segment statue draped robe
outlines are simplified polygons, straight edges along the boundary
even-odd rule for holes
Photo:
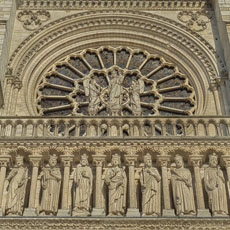
[[[140,176],[140,181],[142,188],[142,215],[160,215],[160,183],[161,178],[157,169],[153,167],[149,168],[146,168],[142,169]],[[151,174],[147,171],[150,170]]]
[[[105,183],[107,184],[109,191],[109,215],[124,215],[125,213],[126,199],[126,195],[127,179],[125,171],[121,168],[114,167],[108,169],[105,175]]]
[[[225,215],[228,213],[227,202],[225,185],[225,181],[223,173],[221,169],[217,168],[213,168],[209,167],[210,168],[205,169],[204,179],[205,189],[208,195],[209,207],[212,213],[220,214],[224,214]]]
[[[195,213],[195,208],[193,192],[192,187],[192,180],[191,173],[188,169],[184,168],[177,168],[171,170],[171,178],[172,182],[173,196],[174,204],[176,209],[176,213],[177,215],[190,214],[194,215]]]
[[[41,174],[42,194],[40,209],[40,213],[42,213],[46,215],[54,215],[56,214],[58,210],[58,206],[60,190],[61,180],[62,178],[61,173],[59,168],[55,168],[48,167],[44,168]]]
[[[77,167],[76,172],[75,170],[74,181],[76,186],[75,195],[75,200],[73,212],[73,215],[81,215],[81,214],[85,215],[89,215],[90,213],[90,204],[92,192],[92,184],[93,176],[91,168],[89,166],[85,166],[83,167],[79,164]]]
[[[28,179],[28,169],[25,167],[20,167],[18,168],[13,168],[9,175],[7,179],[9,180],[8,191],[6,206],[6,215],[20,215],[20,217],[23,213],[25,196],[26,192],[26,187]]]

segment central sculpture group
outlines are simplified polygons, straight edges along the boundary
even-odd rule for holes
[[[108,201],[106,212],[109,216],[125,216],[127,200],[126,198],[127,190],[127,177],[125,168],[121,166],[121,160],[119,154],[113,154],[111,161],[111,166],[105,169],[101,179],[107,188],[107,192],[106,196]],[[194,199],[192,178],[190,170],[184,167],[184,162],[182,156],[176,155],[170,171],[171,175],[172,193],[173,201],[175,209],[175,214],[179,216],[188,215],[196,215],[196,211]],[[139,179],[141,188],[142,200],[141,210],[143,216],[161,216],[161,176],[156,168],[152,166],[152,158],[150,154],[144,155],[144,164],[139,174]],[[53,216],[57,214],[58,210],[62,177],[61,169],[57,165],[57,155],[51,155],[48,163],[42,170],[40,175],[41,179],[41,195],[39,211],[38,215],[49,216]],[[92,168],[88,165],[88,156],[84,154],[81,157],[80,162],[77,166],[74,173],[73,196],[73,201],[72,216],[87,216],[91,215],[92,208],[93,178]],[[204,186],[207,193],[209,208],[213,216],[218,215],[227,215],[228,211],[225,184],[225,179],[222,171],[218,165],[218,160],[215,154],[209,155],[209,165],[205,168],[204,175]],[[6,179],[7,189],[7,195],[5,209],[5,215],[23,215],[27,182],[28,180],[28,169],[23,162],[23,157],[19,156],[16,159],[16,166],[10,172]]]

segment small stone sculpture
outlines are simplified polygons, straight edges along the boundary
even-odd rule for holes
[[[59,199],[61,182],[62,177],[61,172],[59,167],[57,167],[57,157],[56,155],[52,155],[49,160],[49,164],[43,168],[40,176],[41,176],[42,195],[41,200],[40,211],[40,215],[48,215],[53,216],[57,214],[58,208]]]
[[[81,156],[81,160],[79,165],[78,163],[76,170],[74,174],[75,192],[75,196],[74,207],[72,215],[75,216],[88,216],[90,215],[91,207],[90,202],[91,204],[92,187],[93,177],[92,170],[88,165],[88,158],[86,154],[85,154]]]
[[[192,187],[192,181],[191,172],[187,169],[184,168],[184,164],[183,159],[180,155],[176,155],[174,159],[175,160],[176,168],[171,168],[171,176],[173,195],[173,199],[176,210],[176,215],[180,216],[187,215],[194,215],[196,214],[195,209],[194,199]]]
[[[127,179],[125,171],[120,165],[121,164],[120,157],[118,154],[116,154],[112,156],[112,167],[107,169],[105,176],[105,183],[107,184],[109,192],[108,197],[109,203],[108,207],[109,211],[109,216],[122,216],[125,214],[126,202]]]
[[[155,216],[159,216],[160,214],[160,184],[161,178],[158,171],[155,167],[152,167],[152,159],[150,154],[146,154],[144,157],[144,167],[141,172],[140,175],[140,179],[142,194],[142,216],[146,216],[148,215]]]
[[[204,176],[204,181],[205,189],[208,195],[208,199],[209,209],[211,210],[212,216],[221,215],[227,215],[228,211],[227,204],[226,192],[225,185],[225,179],[223,173],[218,164],[218,160],[216,154],[214,153],[211,155],[209,155],[209,167],[205,169]]]
[[[17,215],[22,216],[24,208],[24,203],[26,191],[26,187],[28,179],[28,168],[24,166],[23,160],[23,156],[17,156],[16,159],[16,165],[10,172],[6,180],[9,182],[7,192],[8,190],[7,197],[5,213],[7,215]]]

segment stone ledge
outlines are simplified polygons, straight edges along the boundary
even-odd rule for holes
[[[139,230],[144,229],[148,230],[149,229],[153,230],[156,229],[160,230],[171,229],[193,229],[191,230],[200,229],[216,229],[220,230],[229,229],[230,223],[230,218],[200,218],[196,217],[192,218],[62,218],[54,217],[46,218],[48,217],[28,218],[0,218],[0,230],[11,229],[18,229],[22,230],[37,229],[74,229],[99,229],[117,229],[122,230],[135,229]]]

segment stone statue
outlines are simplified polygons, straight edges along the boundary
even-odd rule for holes
[[[123,95],[123,89],[122,85],[124,78],[125,77],[121,75],[118,70],[113,70],[111,74],[111,78],[109,87],[108,88],[109,95],[108,110],[110,115],[115,116],[120,115],[121,113],[121,106],[123,98],[122,93]]]
[[[7,215],[17,215],[22,216],[24,208],[24,203],[28,178],[28,168],[24,166],[23,160],[23,156],[17,156],[16,159],[16,167],[13,168],[6,179],[8,181],[7,196],[6,206],[5,213]]]
[[[160,184],[161,178],[158,171],[155,167],[152,167],[152,159],[150,154],[146,154],[144,157],[144,167],[140,173],[140,179],[142,194],[142,216],[148,216],[146,215],[153,216],[159,216],[160,214]]]
[[[138,80],[133,80],[130,88],[130,106],[134,115],[141,115],[142,110],[141,108],[140,93],[143,93],[144,91],[144,81],[140,79]]]
[[[92,170],[88,165],[88,158],[86,154],[85,154],[81,156],[81,160],[79,165],[78,163],[76,170],[74,174],[74,179],[75,187],[74,185],[75,191],[75,197],[74,206],[72,214],[74,216],[89,216],[90,214],[91,204],[90,206],[91,201],[93,182],[93,177]]]
[[[100,101],[101,87],[96,81],[95,76],[90,77],[86,77],[84,81],[83,82],[85,93],[85,95],[89,97],[89,104],[88,109],[89,115],[96,115],[99,109]]]
[[[174,205],[176,209],[176,215],[180,216],[187,215],[196,215],[195,208],[193,192],[192,181],[191,172],[187,169],[184,168],[184,164],[183,159],[180,155],[176,155],[174,159],[175,160],[176,168],[171,168],[171,179],[172,183],[173,197]]]
[[[211,155],[209,155],[209,167],[205,169],[204,174],[204,181],[205,189],[208,195],[208,202],[210,210],[211,210],[212,216],[221,215],[227,215],[228,211],[227,204],[226,192],[225,185],[225,179],[222,171],[218,165],[218,160],[216,155],[215,153]]]
[[[41,174],[40,173],[41,179],[42,192],[40,210],[40,215],[50,215],[52,216],[57,214],[58,208],[59,199],[61,182],[62,177],[61,172],[59,167],[57,167],[57,156],[55,155],[51,155],[49,160],[49,164],[47,166],[43,167]]]
[[[125,214],[126,202],[127,179],[125,171],[120,165],[121,164],[120,159],[120,155],[116,154],[112,156],[112,167],[107,169],[106,173],[105,174],[105,183],[107,184],[109,192],[108,197],[109,203],[108,201],[109,216],[122,216]]]

